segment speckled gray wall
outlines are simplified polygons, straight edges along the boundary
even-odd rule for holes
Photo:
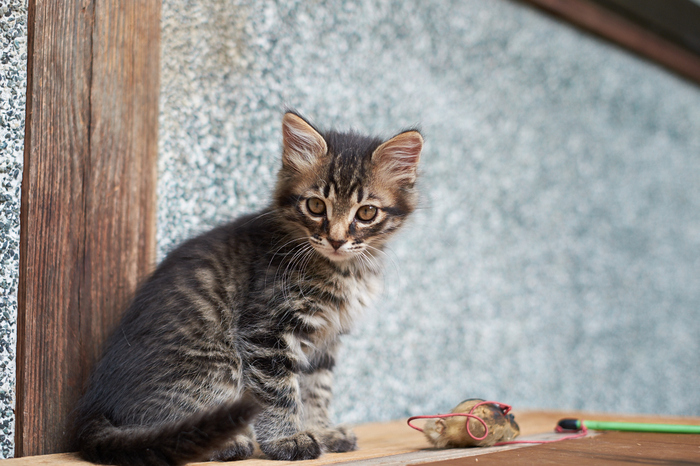
[[[19,227],[20,193],[23,162],[25,100],[26,90],[26,54],[27,34],[26,19],[27,15],[26,0],[4,0],[0,5],[0,458],[11,457],[14,452],[14,401],[17,293],[19,262]]]
[[[385,293],[347,340],[337,371],[336,417],[343,422],[358,422],[445,411],[466,397],[480,396],[524,407],[700,415],[700,196],[700,89],[657,67],[513,1],[386,0],[318,1],[165,0],[163,10],[160,164],[158,227],[159,257],[187,236],[266,204],[278,162],[280,117],[285,104],[299,109],[322,127],[353,128],[389,136],[400,128],[420,123],[427,141],[422,166],[423,207],[390,250]]]

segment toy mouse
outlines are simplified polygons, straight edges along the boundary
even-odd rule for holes
[[[501,403],[476,399],[468,399],[461,403],[448,414],[429,416],[416,416],[408,419],[408,425],[417,430],[423,431],[428,440],[437,448],[481,447],[493,445],[500,442],[509,442],[519,435],[520,431],[519,427],[510,411],[511,407]],[[422,430],[410,424],[412,419],[430,418]]]

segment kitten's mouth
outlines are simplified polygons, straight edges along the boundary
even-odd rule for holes
[[[317,244],[312,241],[311,243],[315,250],[322,255],[330,260],[334,262],[343,262],[353,258],[355,254],[342,248],[336,249],[329,245]]]
[[[332,248],[326,248],[320,251],[324,256],[331,260],[335,262],[340,262],[345,261],[349,259],[354,255],[346,251],[340,249],[336,249]]]
[[[339,244],[334,245],[326,239],[316,235],[310,235],[308,238],[310,244],[314,250],[326,258],[337,263],[351,260],[357,257],[359,251],[357,247],[349,242],[343,242]]]

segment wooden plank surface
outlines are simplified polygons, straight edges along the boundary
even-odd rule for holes
[[[21,457],[69,450],[69,417],[103,342],[144,273],[152,266],[155,249],[155,200],[157,149],[157,123],[160,2],[121,0],[29,0],[28,88],[24,171],[22,189],[15,454]]]
[[[493,455],[479,456],[478,465],[506,464],[511,465],[573,465],[590,464],[610,466],[637,464],[670,465],[700,465],[700,435],[635,433],[625,432],[605,432],[595,436],[581,440],[567,441],[553,444],[537,445],[528,448],[501,452]],[[429,461],[420,464],[435,466],[461,466],[465,464],[464,460]]]
[[[296,462],[271,461],[261,457],[229,463],[210,462],[192,464],[198,466],[222,464],[235,464],[239,466],[281,466],[285,465],[316,466],[339,464],[354,464],[368,466],[385,466],[403,464],[437,464],[441,466],[450,466],[476,460],[518,464],[519,458],[526,458],[525,464],[551,464],[572,458],[579,464],[588,462],[599,464],[608,457],[597,454],[600,447],[611,455],[623,455],[619,452],[634,452],[624,458],[634,458],[638,461],[646,455],[655,460],[650,464],[665,464],[656,460],[662,458],[686,458],[691,452],[700,455],[700,435],[658,434],[645,434],[640,437],[633,433],[608,433],[593,434],[590,438],[558,442],[553,444],[520,446],[441,450],[433,449],[422,434],[408,427],[404,420],[393,422],[367,424],[353,427],[358,439],[359,450],[353,452],[334,454],[326,454],[316,460]],[[556,438],[558,434],[552,433],[559,419],[567,417],[602,420],[619,420],[633,422],[652,422],[700,425],[700,418],[682,417],[600,414],[564,412],[520,411],[515,410],[514,414],[522,432],[521,438]],[[79,459],[76,454],[68,453],[38,457],[6,460],[7,466],[42,465],[68,466],[90,464]],[[653,450],[662,447],[665,451],[662,456]],[[445,456],[454,458],[445,461]],[[676,456],[671,452],[678,449]],[[623,460],[622,456],[613,460]]]

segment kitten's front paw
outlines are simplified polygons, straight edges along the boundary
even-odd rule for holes
[[[354,433],[349,429],[343,426],[338,426],[336,427],[319,431],[319,437],[325,451],[332,452],[347,452],[357,449],[357,439]]]
[[[314,435],[309,432],[301,432],[292,436],[278,439],[260,444],[261,449],[270,459],[277,460],[306,460],[318,458],[322,452],[321,445]]]
[[[249,458],[254,454],[255,448],[255,443],[250,435],[240,434],[235,436],[233,440],[223,449],[213,454],[210,460],[215,461],[228,461],[241,460]]]

